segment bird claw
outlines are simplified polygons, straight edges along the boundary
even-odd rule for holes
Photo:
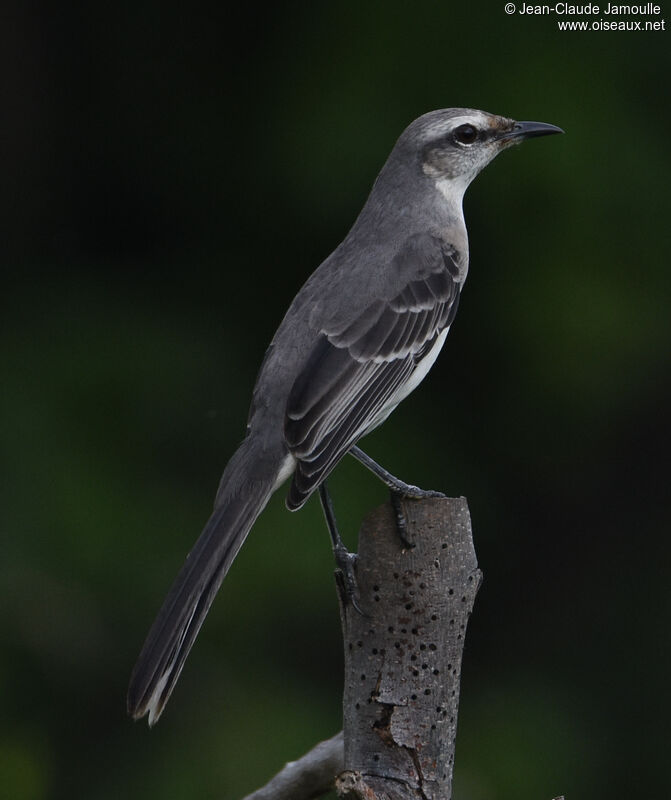
[[[443,498],[447,497],[444,493],[433,490],[425,490],[413,485],[406,484],[400,492],[396,492],[400,497],[412,499]],[[392,494],[396,493],[392,489]]]
[[[407,534],[407,521],[404,509],[402,503],[403,503],[404,495],[392,490],[390,494],[391,503],[394,510],[396,521],[397,532],[402,545],[403,550],[408,550],[413,548],[414,544],[409,541]]]
[[[405,484],[402,490],[398,491],[393,489],[390,492],[392,505],[395,513],[397,530],[400,539],[404,550],[412,549],[415,545],[409,539],[407,533],[407,521],[405,512],[403,506],[403,500],[408,499],[413,500],[417,500],[429,498],[444,498],[447,496],[440,492],[432,490],[425,490],[413,485]]]
[[[357,554],[349,552],[341,543],[334,548],[334,554],[337,568],[336,573],[336,577],[342,600],[345,605],[350,604],[361,616],[365,617],[366,615],[363,611],[360,604],[360,595],[355,572],[355,568],[357,560]]]

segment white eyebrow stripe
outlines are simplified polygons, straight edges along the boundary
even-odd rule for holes
[[[465,115],[461,115],[454,117],[449,120],[449,128],[445,126],[445,121],[433,124],[427,130],[428,136],[439,135],[449,130],[453,130],[460,125],[465,124],[470,124],[484,126],[488,126],[490,118],[486,115],[481,113],[472,113]]]

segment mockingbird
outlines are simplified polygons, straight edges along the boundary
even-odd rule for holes
[[[246,436],[224,470],[212,513],[167,596],[145,642],[129,683],[128,711],[136,719],[148,714],[150,726],[158,721],[218,589],[251,528],[273,493],[291,477],[286,503],[289,510],[299,509],[318,488],[339,564],[347,568],[347,554],[339,538],[324,481],[343,456],[349,452],[386,482],[397,495],[416,498],[431,494],[391,476],[356,446],[359,439],[382,423],[396,407],[426,376],[444,343],[454,317],[468,268],[468,242],[462,207],[464,191],[479,172],[502,150],[527,138],[563,132],[558,127],[538,122],[520,122],[472,109],[454,108],[430,112],[415,120],[401,135],[382,169],[361,212],[345,239],[311,276],[293,300],[266,353],[254,388]]]

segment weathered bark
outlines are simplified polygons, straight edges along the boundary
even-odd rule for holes
[[[345,744],[345,770],[336,783],[341,796],[374,800],[449,800],[451,793],[461,665],[466,626],[481,579],[473,545],[466,498],[444,498],[403,502],[407,522],[406,547],[402,546],[391,504],[376,509],[365,519],[360,534],[356,572],[363,615],[341,600],[341,616],[345,648],[344,728]]]
[[[441,498],[403,503],[407,524],[405,548],[399,536],[393,506],[385,504],[368,515],[361,528],[356,572],[363,617],[340,595],[345,654],[344,725],[344,754],[343,732],[317,746],[302,758],[289,764],[265,786],[244,800],[313,800],[335,787],[339,795],[350,800],[450,800],[454,758],[461,665],[466,627],[482,577],[477,565],[466,498]]]
[[[328,792],[335,785],[340,796],[360,800],[449,800],[451,794],[461,663],[466,627],[481,579],[473,545],[466,498],[435,498],[403,502],[406,521],[405,545],[399,536],[395,512],[390,503],[371,512],[361,527],[356,571],[362,615],[340,596],[345,655],[344,722],[344,763],[342,733],[316,746],[299,760],[288,764],[265,786],[244,800],[310,800]]]

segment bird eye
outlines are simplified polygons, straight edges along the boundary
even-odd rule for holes
[[[454,130],[453,135],[456,142],[463,145],[468,145],[474,143],[478,134],[477,128],[469,124],[464,124],[459,126]]]

